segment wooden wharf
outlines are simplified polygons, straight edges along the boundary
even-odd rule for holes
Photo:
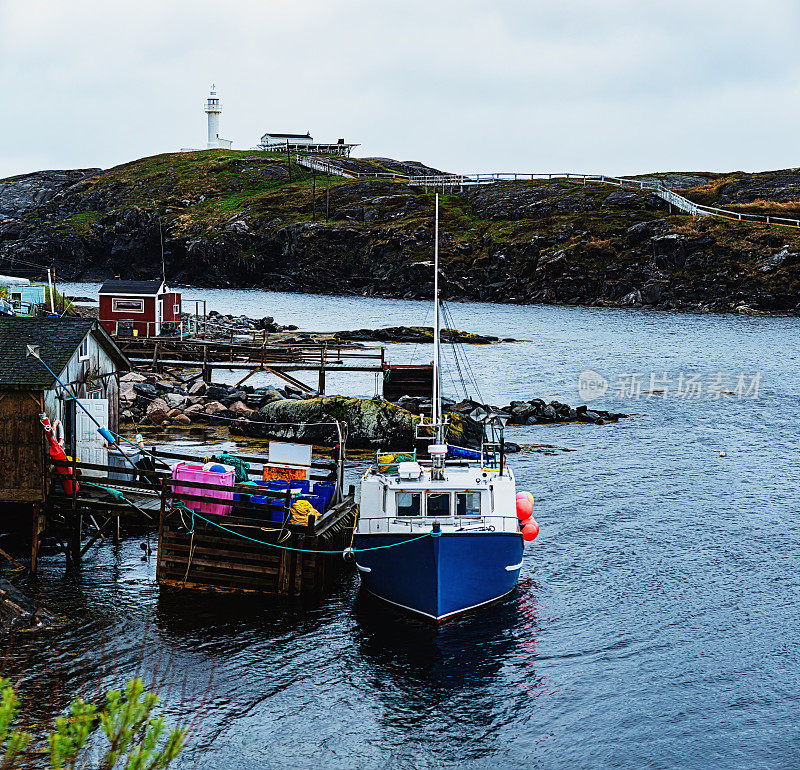
[[[385,364],[385,350],[383,346],[355,344],[336,341],[313,343],[291,343],[271,342],[265,333],[260,341],[254,333],[252,341],[212,341],[196,338],[117,338],[117,343],[128,359],[138,367],[158,370],[163,367],[200,369],[203,381],[210,382],[213,369],[240,370],[247,373],[236,385],[241,384],[258,372],[267,372],[275,375],[304,392],[311,393],[314,389],[288,373],[293,372],[316,372],[318,376],[317,392],[324,395],[326,372],[383,372]]]
[[[343,492],[344,461],[314,456],[307,480],[335,482],[337,490],[331,505],[318,520],[311,516],[306,524],[292,523],[290,493],[242,484],[228,487],[174,479],[166,460],[201,462],[208,458],[167,450],[151,450],[156,466],[154,470],[113,467],[75,460],[51,461],[51,488],[35,528],[32,569],[45,536],[51,538],[66,554],[68,567],[76,567],[92,546],[108,537],[119,543],[121,525],[158,528],[157,581],[168,588],[255,593],[296,597],[318,597],[327,590],[346,566],[342,553],[351,541],[356,515],[353,486]],[[197,509],[219,491],[232,495],[230,514],[198,513]],[[269,458],[258,455],[235,455],[250,465],[248,473],[252,479],[260,479]],[[77,480],[70,493],[64,492],[63,483]],[[281,521],[272,521],[277,506],[281,512]]]

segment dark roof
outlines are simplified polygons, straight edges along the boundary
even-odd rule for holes
[[[100,294],[135,294],[156,295],[164,282],[159,279],[144,281],[118,280],[105,280],[99,291]]]
[[[59,376],[86,335],[92,332],[120,368],[131,368],[130,364],[116,345],[95,319],[49,318],[37,318],[0,316],[0,387],[43,389],[50,387],[55,381],[45,367],[33,357],[27,356],[27,344],[39,345],[41,359]]]
[[[278,138],[312,138],[309,132],[305,134],[283,133],[277,133],[267,132],[263,135]]]

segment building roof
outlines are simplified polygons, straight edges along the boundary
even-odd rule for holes
[[[279,133],[267,132],[262,136],[268,136],[276,138],[301,139],[311,139],[310,131],[305,134],[287,133]]]
[[[164,282],[160,279],[141,281],[121,280],[116,279],[105,281],[99,290],[99,294],[124,294],[153,295],[158,294]]]
[[[36,318],[0,316],[0,388],[17,388],[46,389],[56,381],[43,365],[33,357],[27,355],[27,344],[38,345],[41,358],[55,372],[60,375],[86,335],[92,332],[120,369],[130,369],[131,365],[114,342],[94,318]]]

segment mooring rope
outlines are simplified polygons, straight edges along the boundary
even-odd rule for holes
[[[340,554],[344,552],[340,549],[330,550],[318,550],[295,548],[253,538],[231,529],[206,518],[186,505],[181,501],[176,501],[171,510],[186,511],[192,514],[192,520],[190,534],[194,535],[196,517],[218,528],[243,539],[256,543],[283,550],[301,553],[318,554]],[[438,536],[432,531],[413,538],[390,544],[357,549],[349,548],[345,550],[353,553],[371,551],[391,548],[420,540],[424,538]]]

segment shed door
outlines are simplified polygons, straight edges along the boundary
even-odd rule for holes
[[[41,501],[44,497],[44,435],[38,416],[43,410],[41,394],[17,391],[0,392],[0,501]]]
[[[97,427],[81,408],[77,407],[75,413],[76,458],[81,462],[103,465],[108,465],[107,449],[104,440],[97,431]],[[108,422],[108,399],[78,399],[78,403],[91,413],[100,425],[107,426]],[[103,472],[95,470],[83,469],[82,476],[104,476]]]

